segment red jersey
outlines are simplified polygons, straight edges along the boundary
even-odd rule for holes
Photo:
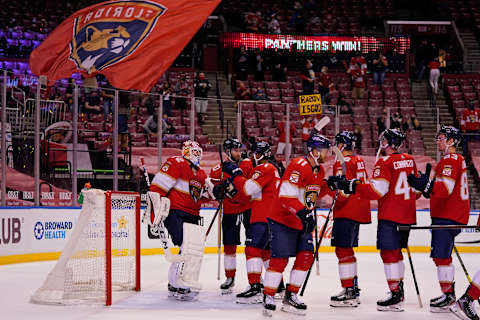
[[[370,200],[363,199],[357,194],[347,195],[340,191],[333,212],[333,218],[347,218],[362,223],[371,223],[371,219]],[[345,158],[346,173],[345,174],[347,180],[358,179],[367,184],[368,176],[365,168],[365,164],[362,158],[358,156],[348,155]],[[333,174],[339,176],[344,175],[342,166],[338,160],[333,167]]]
[[[455,153],[448,153],[440,160],[435,169],[435,176],[436,178],[432,192],[430,196],[430,213],[432,218],[439,218],[452,220],[461,224],[468,224],[470,209],[468,183],[465,160],[462,155]]]
[[[430,61],[428,65],[431,70],[436,69],[438,69],[440,67],[440,63],[437,61]]]
[[[288,227],[298,230],[302,230],[302,222],[295,214],[303,208],[313,209],[316,205],[317,199],[327,193],[328,188],[324,180],[325,175],[323,167],[321,165],[317,173],[305,158],[300,157],[292,160],[286,170],[281,180],[280,187],[273,203],[269,217],[273,220]]]
[[[362,71],[358,65],[350,65],[350,67],[347,72],[351,74],[353,83],[353,86],[359,88],[365,88],[365,79]]]
[[[280,176],[278,171],[274,165],[270,163],[263,163],[265,164],[257,165],[254,169],[251,178],[247,180],[247,179],[241,176],[235,178],[234,183],[239,193],[241,192],[251,198],[251,214],[250,223],[263,222],[267,223],[267,218],[271,209],[274,204],[274,200],[276,195],[278,186],[280,182]]]
[[[464,111],[462,117],[461,124],[461,128],[462,130],[473,131],[478,131],[480,128],[480,113],[479,109],[475,108],[474,110],[466,109]]]
[[[331,83],[332,83],[331,76],[329,74],[321,73],[319,77],[319,85],[320,85],[325,88],[329,88]]]
[[[279,123],[277,128],[279,132],[279,142],[281,142],[285,143],[286,142],[286,138],[285,121],[284,123],[283,121]],[[295,134],[296,129],[294,121],[291,121],[290,124],[290,143],[292,143],[292,139]]]
[[[239,192],[232,198],[225,197],[223,203],[223,214],[238,214],[250,209],[250,198],[245,196],[243,193]],[[246,159],[241,161],[239,167],[243,170],[243,175],[247,180],[251,176],[253,168],[252,162],[250,159]],[[210,175],[212,179],[220,180],[221,174],[221,167],[219,163],[218,165],[212,168]],[[230,177],[227,173],[223,173],[223,181]]]
[[[378,220],[387,220],[402,224],[416,224],[416,199],[420,194],[417,195],[413,189],[408,184],[407,178],[410,173],[417,174],[417,167],[412,155],[396,153],[385,157],[380,158],[375,165],[372,177],[369,184],[359,184],[356,189],[358,194],[363,198],[367,199],[378,200]]]
[[[163,197],[168,197],[171,202],[170,208],[181,210],[194,215],[198,216],[201,204],[201,194],[207,176],[203,170],[199,168],[195,173],[189,162],[182,157],[178,156],[174,156],[169,158],[163,165],[158,173],[154,177],[149,190],[157,192]]]

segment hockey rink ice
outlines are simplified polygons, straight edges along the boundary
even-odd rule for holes
[[[168,264],[162,255],[141,256],[142,288],[141,292],[113,293],[113,306],[107,307],[100,305],[54,306],[30,304],[29,299],[34,291],[39,288],[56,261],[25,263],[0,266],[0,285],[3,291],[0,307],[0,319],[63,319],[165,319],[169,320],[176,319],[223,319],[267,319],[261,315],[261,305],[239,305],[234,302],[234,295],[221,296],[219,288],[220,283],[217,279],[217,254],[206,254],[202,268],[201,279],[204,289],[196,302],[180,302],[167,298],[167,276]],[[337,259],[333,253],[320,253],[320,275],[317,276],[314,268],[303,299],[308,306],[307,316],[301,316],[289,314],[280,311],[280,301],[277,301],[277,310],[272,319],[395,319],[458,319],[452,314],[433,314],[428,311],[429,299],[440,295],[436,269],[432,261],[426,253],[412,253],[413,260],[424,307],[420,310],[407,256],[404,252],[404,261],[406,265],[405,292],[405,311],[397,313],[393,312],[380,312],[376,310],[376,300],[386,297],[387,287],[380,257],[378,253],[357,253],[361,305],[357,308],[333,308],[329,306],[330,296],[340,292],[337,268]],[[235,292],[243,291],[247,285],[244,255],[239,253]],[[457,298],[463,294],[467,285],[467,280],[455,255],[453,259],[456,269],[456,290]],[[471,277],[480,267],[480,255],[473,253],[463,253],[462,257]],[[288,281],[292,258],[284,275]],[[222,255],[222,282],[224,280]]]

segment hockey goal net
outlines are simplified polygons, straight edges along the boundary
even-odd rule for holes
[[[112,299],[112,290],[140,290],[140,197],[139,193],[127,192],[106,191],[95,189],[83,191],[84,198],[81,212],[70,237],[55,266],[48,275],[43,285],[31,297],[31,302],[47,304],[103,303],[110,306]]]

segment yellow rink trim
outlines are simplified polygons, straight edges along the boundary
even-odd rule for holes
[[[47,253],[36,253],[16,255],[0,256],[0,265],[19,263],[43,261],[57,260],[60,256],[60,252],[51,252]],[[480,246],[458,246],[457,249],[463,253],[480,253]],[[154,255],[163,254],[163,249],[157,248],[145,248],[141,250],[141,255]],[[416,253],[430,253],[430,246],[411,246],[409,251]],[[378,251],[375,246],[361,246],[355,249],[356,252],[373,253]],[[205,247],[204,252],[208,254],[214,254],[218,253],[218,247]],[[322,246],[319,251],[320,253],[334,252],[334,247],[326,246]],[[237,253],[244,253],[245,247],[243,246],[237,246]],[[178,248],[174,248],[172,252],[178,255]],[[222,251],[223,253],[223,246]]]

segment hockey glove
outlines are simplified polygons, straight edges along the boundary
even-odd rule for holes
[[[341,175],[343,176],[330,176],[326,181],[329,188],[333,191],[338,190],[338,182],[344,180],[345,180],[345,176]]]
[[[220,201],[224,199],[225,193],[225,189],[223,184],[218,184],[220,185],[215,185],[213,188],[213,194],[216,200]]]
[[[302,231],[305,233],[311,233],[315,228],[315,224],[314,213],[313,211],[306,208],[303,208],[303,209],[299,211],[295,214],[299,217],[302,223]]]
[[[407,178],[408,184],[413,188],[418,191],[422,192],[422,193],[425,198],[429,198],[432,191],[435,180],[436,179],[430,180],[430,175],[431,169],[432,167],[430,163],[427,163],[426,167],[426,171],[425,173],[419,172],[419,176],[417,178],[414,174],[410,174]]]
[[[348,180],[342,179],[344,180],[339,180],[337,184],[339,190],[341,190],[346,194],[354,194],[356,189],[356,185],[360,183],[360,180],[356,179]]]
[[[225,194],[229,199],[233,198],[237,193],[238,192],[233,183],[233,179],[231,177],[226,179],[223,185],[224,185],[225,190]]]
[[[235,177],[243,174],[243,171],[235,164],[231,162],[224,162],[222,166],[222,170],[233,178],[235,178]]]

